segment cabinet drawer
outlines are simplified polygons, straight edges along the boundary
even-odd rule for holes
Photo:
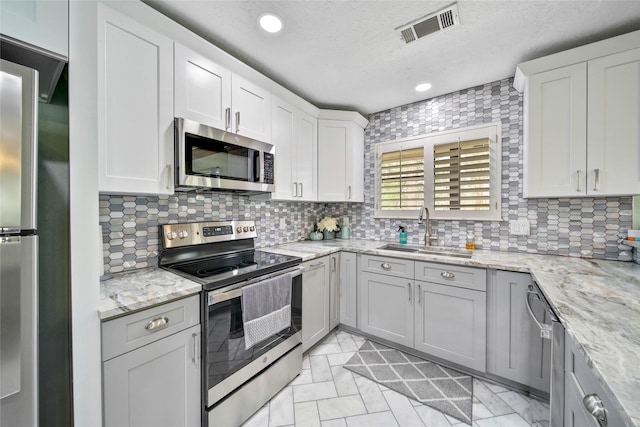
[[[200,323],[200,298],[198,294],[190,297],[158,306],[109,321],[102,324],[102,347],[103,361],[125,353]]]
[[[425,262],[415,262],[415,279],[428,282],[444,284],[469,289],[481,291],[486,291],[486,270],[475,268],[462,266],[441,264]]]
[[[414,261],[394,258],[368,255],[363,255],[361,259],[361,266],[360,270],[363,271],[388,275],[405,278],[413,279],[414,275]]]

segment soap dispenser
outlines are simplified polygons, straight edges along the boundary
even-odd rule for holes
[[[399,232],[399,243],[402,244],[407,244],[407,239],[408,233],[405,231],[405,227],[400,225],[398,230]]]

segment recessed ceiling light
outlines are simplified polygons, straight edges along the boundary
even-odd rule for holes
[[[421,92],[429,90],[431,88],[431,84],[427,83],[424,83],[417,85],[415,88],[416,91]]]
[[[266,13],[261,15],[259,19],[259,23],[262,29],[270,33],[276,33],[280,31],[283,27],[282,20],[277,16],[271,13]]]

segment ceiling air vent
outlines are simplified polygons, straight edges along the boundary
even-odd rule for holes
[[[456,3],[446,8],[433,14],[428,15],[395,29],[400,32],[401,38],[406,44],[429,35],[448,28],[459,25],[459,19],[457,5]]]

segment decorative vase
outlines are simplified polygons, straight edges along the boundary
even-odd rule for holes
[[[330,240],[335,238],[335,231],[331,231],[325,230],[323,231],[324,239],[325,240]]]
[[[313,231],[315,232],[311,232],[309,236],[311,241],[318,241],[323,239],[323,235],[322,233],[318,231]]]

